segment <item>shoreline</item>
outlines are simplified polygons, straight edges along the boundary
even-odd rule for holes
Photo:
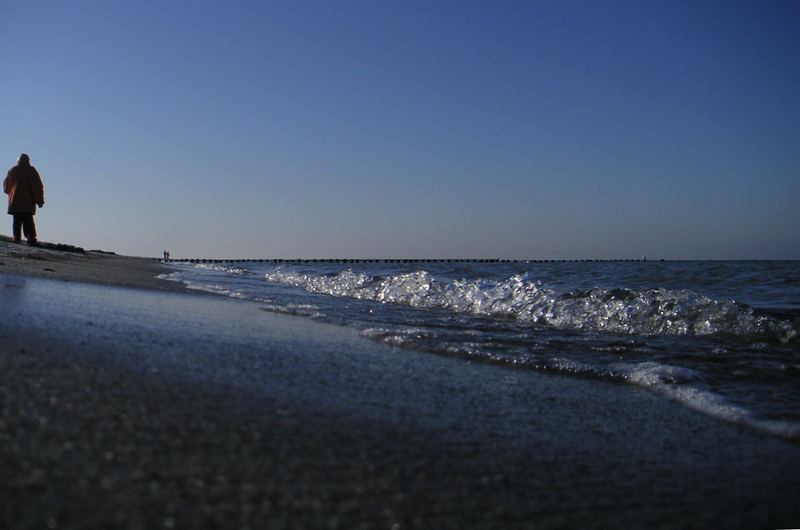
[[[611,383],[507,369],[397,349],[363,339],[351,330],[298,317],[263,312],[259,304],[188,291],[173,281],[148,282],[145,275],[161,269],[156,260],[98,255],[75,257],[44,254],[42,249],[10,244],[11,253],[0,240],[0,399],[0,524],[15,528],[211,528],[215,527],[344,528],[418,528],[702,527],[757,528],[797,526],[800,516],[794,495],[799,488],[800,444],[713,419],[639,389]]]
[[[158,258],[133,257],[118,255],[113,253],[95,250],[86,251],[69,245],[45,243],[38,247],[30,246],[26,243],[13,243],[11,238],[0,235],[0,273],[12,274],[69,281],[173,291],[189,291],[182,284],[156,278],[157,275],[172,270]]]

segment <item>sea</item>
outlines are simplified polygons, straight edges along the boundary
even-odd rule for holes
[[[663,261],[631,260],[521,261],[499,260],[345,260],[197,260],[169,263],[175,271],[161,276],[196,290],[257,302],[259,309],[354,328],[362,337],[396,347],[455,358],[466,363],[492,363],[510,370],[532,370],[557,377],[577,377],[640,387],[707,415],[781,437],[800,439],[800,261]]]

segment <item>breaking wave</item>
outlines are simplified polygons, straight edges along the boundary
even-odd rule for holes
[[[799,342],[796,322],[756,312],[752,308],[731,300],[714,300],[689,290],[605,288],[577,289],[559,292],[523,275],[514,275],[504,280],[438,280],[425,270],[383,277],[350,271],[321,275],[279,269],[265,274],[266,281],[300,287],[309,292],[410,306],[415,308],[438,309],[484,317],[514,319],[524,323],[544,325],[559,329],[634,335],[683,335],[716,336],[730,340],[793,343]]]

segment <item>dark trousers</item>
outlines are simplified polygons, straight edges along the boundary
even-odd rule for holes
[[[21,231],[24,231],[25,238],[30,242],[36,242],[37,237],[33,214],[29,213],[22,214],[13,214],[13,236],[15,241],[21,241]]]

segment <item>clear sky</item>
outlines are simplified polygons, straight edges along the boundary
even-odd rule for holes
[[[133,1],[61,2],[31,0],[1,4],[0,161],[10,168],[24,151],[43,176],[47,204],[36,217],[41,240],[154,257],[167,248],[174,257],[318,257],[683,258],[800,258],[800,2],[792,1],[418,1]],[[12,220],[7,215],[0,232],[10,234]]]

